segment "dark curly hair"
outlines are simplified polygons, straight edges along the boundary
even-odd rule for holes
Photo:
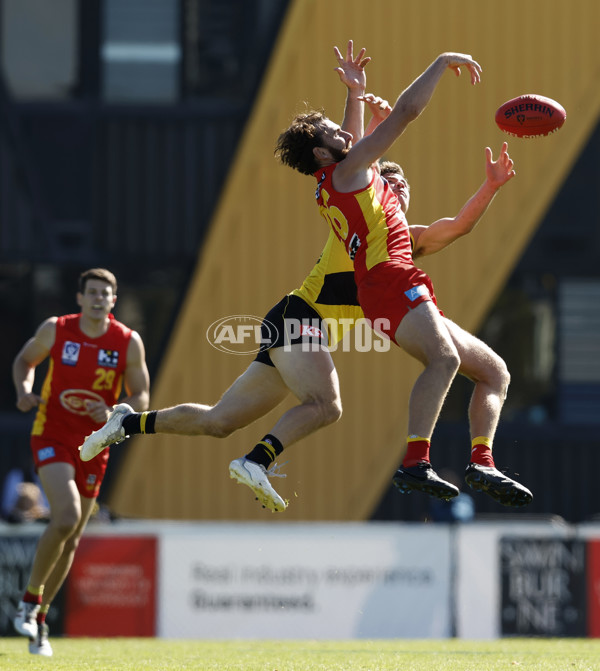
[[[291,167],[306,175],[311,175],[320,168],[312,150],[318,146],[322,135],[322,122],[327,119],[323,112],[314,110],[296,115],[290,127],[279,135],[274,153],[282,163]]]

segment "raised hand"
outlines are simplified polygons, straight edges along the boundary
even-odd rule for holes
[[[344,58],[338,48],[334,45],[334,53],[339,64],[335,70],[338,74],[342,82],[351,90],[359,90],[364,91],[366,84],[366,75],[364,71],[365,66],[371,61],[371,57],[365,57],[366,49],[362,48],[355,59],[353,53],[353,41],[349,39],[347,47],[346,57]]]
[[[361,96],[358,96],[358,99],[366,104],[373,117],[377,119],[380,122],[389,116],[392,110],[392,108],[388,101],[383,99],[382,98],[371,93],[367,93]]]
[[[460,77],[462,66],[468,69],[471,75],[471,82],[473,85],[478,83],[481,79],[482,67],[469,55],[451,52],[443,53],[441,57],[445,59],[447,63],[447,67],[455,71],[456,75]]]
[[[508,143],[504,142],[501,148],[498,159],[494,162],[491,148],[486,146],[486,171],[487,181],[496,188],[503,186],[508,181],[517,174],[513,168],[514,164],[507,151]]]

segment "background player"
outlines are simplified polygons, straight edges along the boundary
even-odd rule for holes
[[[26,412],[38,407],[31,434],[31,445],[35,466],[50,506],[49,522],[38,543],[26,592],[18,607],[14,625],[18,632],[30,638],[29,651],[34,654],[52,656],[46,617],[50,604],[67,576],[80,538],[94,508],[107,465],[110,451],[104,450],[94,462],[84,463],[79,459],[78,448],[86,434],[106,421],[124,386],[127,393],[126,402],[138,410],[147,409],[149,400],[149,379],[143,343],[139,335],[115,319],[111,313],[117,299],[117,282],[113,274],[105,268],[85,270],[80,277],[77,298],[81,313],[49,318],[41,324],[32,338],[26,342],[14,361],[13,375],[19,411]],[[49,356],[49,367],[40,396],[32,392],[36,367]]]

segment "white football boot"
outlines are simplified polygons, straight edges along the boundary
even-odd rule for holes
[[[269,509],[273,512],[282,512],[286,509],[287,504],[272,487],[267,476],[286,477],[285,474],[278,473],[278,468],[275,463],[267,470],[264,466],[249,460],[245,456],[231,462],[229,467],[230,477],[240,483],[246,485],[252,489],[262,506]]]
[[[33,638],[37,637],[38,627],[36,618],[41,605],[37,604],[20,601],[17,610],[16,614],[13,620],[13,624],[16,630],[19,634]]]
[[[38,628],[37,635],[29,640],[29,653],[49,657],[53,656],[53,651],[48,639],[49,630],[48,625],[44,622],[39,625]]]
[[[81,461],[89,461],[99,454],[103,449],[110,445],[119,443],[127,438],[122,427],[122,423],[125,417],[134,412],[133,408],[126,403],[122,403],[115,406],[106,423],[102,427],[86,437],[83,443],[79,448]]]

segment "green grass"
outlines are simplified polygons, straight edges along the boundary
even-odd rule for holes
[[[190,669],[257,671],[492,671],[500,670],[593,671],[600,669],[600,639],[502,639],[497,641],[433,640],[269,641],[189,641],[154,639],[117,639],[58,638],[52,640],[55,655],[51,658],[42,658],[28,654],[26,640],[22,638],[2,638],[0,642],[0,667],[3,671],[32,669],[114,671],[136,671],[145,669],[175,671]]]

